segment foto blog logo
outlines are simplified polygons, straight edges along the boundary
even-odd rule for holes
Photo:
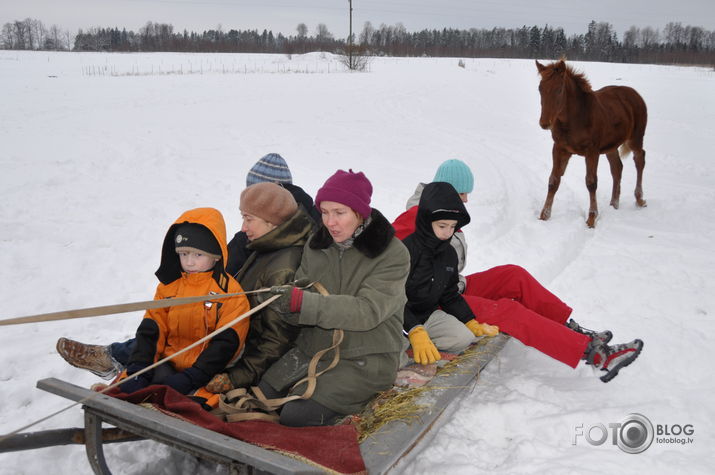
[[[579,439],[582,438],[591,445],[596,446],[602,445],[610,439],[611,445],[616,445],[623,451],[630,454],[642,453],[650,447],[654,440],[658,443],[683,445],[693,443],[693,438],[680,436],[690,436],[694,434],[694,428],[692,424],[658,425],[654,426],[648,418],[641,414],[633,413],[624,418],[621,422],[604,424],[598,423],[586,427],[582,424],[575,426],[573,445],[577,445]]]

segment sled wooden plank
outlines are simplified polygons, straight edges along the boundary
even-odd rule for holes
[[[279,474],[296,474],[323,473],[315,467],[279,453],[265,449],[169,416],[165,414],[104,395],[100,395],[83,403],[86,411],[106,422],[129,432],[164,443],[203,458],[230,465],[243,464],[253,467],[258,471]],[[38,388],[74,401],[79,401],[95,393],[89,390],[55,378],[47,378],[37,382]]]
[[[509,339],[507,335],[501,334],[496,337],[487,339],[479,343],[480,350],[459,362],[459,370],[434,377],[426,386],[435,388],[416,398],[415,403],[425,405],[417,420],[407,421],[394,421],[385,425],[361,443],[361,451],[365,464],[370,475],[384,474],[390,472],[400,461],[408,459],[411,451],[427,434],[441,416],[450,415],[456,408],[450,405],[467,389],[476,383],[476,376],[503,347]]]

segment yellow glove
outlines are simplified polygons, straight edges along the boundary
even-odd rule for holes
[[[417,326],[409,332],[408,336],[413,350],[414,362],[424,365],[434,363],[440,359],[440,354],[433,342],[431,340],[427,332],[423,326]]]
[[[465,324],[468,329],[477,337],[484,336],[496,336],[499,332],[498,326],[479,323],[476,319],[472,319]]]

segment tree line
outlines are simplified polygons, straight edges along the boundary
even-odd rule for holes
[[[0,31],[0,48],[4,49],[25,50],[70,50],[72,47],[72,37],[68,30],[63,30],[58,25],[53,25],[48,28],[40,21],[32,18],[27,18],[24,20],[18,20],[11,22],[5,23]]]
[[[584,34],[566,35],[562,27],[523,26],[519,28],[465,29],[442,28],[408,32],[402,24],[374,26],[368,21],[350,43],[345,39],[336,39],[325,24],[319,24],[311,35],[305,23],[298,24],[295,35],[274,34],[269,30],[224,30],[220,27],[199,33],[185,30],[177,33],[171,24],[148,22],[136,32],[116,28],[92,28],[85,31],[81,30],[72,38],[69,32],[54,25],[48,29],[38,20],[28,19],[5,23],[0,32],[0,47],[6,49],[129,52],[233,52],[294,54],[316,51],[344,53],[350,44],[363,55],[393,56],[531,58],[556,58],[564,56],[572,60],[584,60],[614,62],[715,64],[715,31],[674,22],[668,23],[662,31],[649,27],[640,28],[633,26],[619,39],[611,23],[590,21]]]

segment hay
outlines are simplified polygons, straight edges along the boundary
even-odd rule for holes
[[[393,388],[377,395],[370,405],[360,414],[352,418],[358,430],[360,443],[385,425],[396,420],[412,423],[427,406],[415,403],[418,396],[432,389],[428,386],[407,389],[401,388]]]
[[[419,397],[431,391],[449,389],[443,386],[432,386],[430,382],[426,386],[407,388],[394,387],[377,395],[369,405],[358,415],[350,416],[350,422],[356,426],[359,434],[359,442],[361,443],[384,426],[394,421],[402,421],[408,424],[414,423],[429,406],[417,402]],[[483,346],[489,338],[483,338],[471,346],[457,357],[438,369],[435,377],[469,371],[468,369],[462,369],[461,363],[474,357],[485,353]]]

